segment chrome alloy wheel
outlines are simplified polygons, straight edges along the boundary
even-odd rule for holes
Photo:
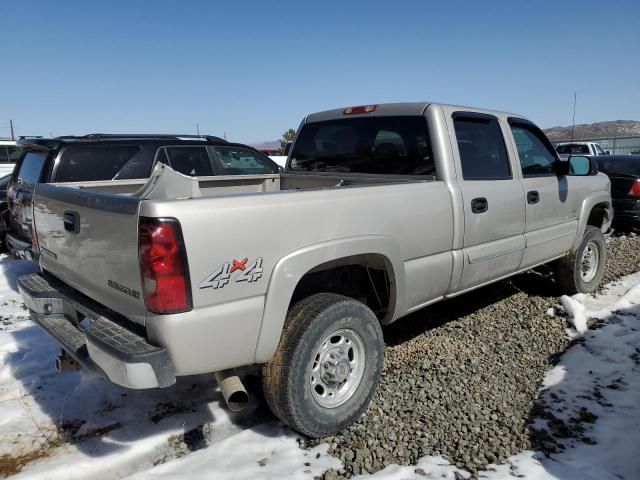
[[[344,328],[336,331],[325,338],[321,343],[312,361],[309,379],[312,395],[316,402],[324,408],[335,408],[349,400],[358,387],[363,377],[365,362],[365,353],[364,344],[359,334],[352,329]]]
[[[580,263],[580,270],[583,282],[589,282],[595,278],[598,269],[599,259],[599,252],[598,245],[594,242],[589,242],[583,251]]]

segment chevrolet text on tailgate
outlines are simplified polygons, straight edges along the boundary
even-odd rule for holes
[[[248,398],[233,368],[261,364],[265,397],[274,413],[294,429],[313,438],[333,433],[353,423],[369,404],[382,369],[384,343],[381,328],[417,309],[552,261],[558,283],[567,293],[594,292],[602,278],[606,257],[604,234],[612,220],[609,180],[588,157],[576,156],[562,162],[550,142],[534,124],[518,115],[480,109],[428,103],[359,106],[311,114],[301,123],[283,174],[198,179],[182,175],[159,163],[145,185],[134,194],[116,194],[38,183],[33,199],[34,248],[38,250],[41,273],[20,277],[19,287],[33,318],[62,345],[61,367],[77,362],[120,385],[138,389],[170,386],[178,376],[214,372],[229,407],[239,410]]]

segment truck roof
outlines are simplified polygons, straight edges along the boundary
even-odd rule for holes
[[[407,116],[422,115],[429,105],[438,105],[443,107],[447,107],[497,116],[507,115],[522,118],[527,118],[518,114],[481,108],[446,104],[431,102],[405,102],[403,103],[392,103],[372,104],[370,105],[375,106],[375,110],[370,112],[354,115],[379,116]],[[306,118],[306,122],[314,122],[338,119],[344,118],[346,108],[352,108],[354,107],[345,107],[309,114]]]

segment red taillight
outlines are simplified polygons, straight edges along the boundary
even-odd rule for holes
[[[348,114],[353,114],[370,113],[375,111],[377,107],[377,105],[368,105],[364,106],[359,106],[349,107],[344,109],[343,114],[347,115]]]
[[[182,312],[192,309],[187,266],[179,223],[175,220],[165,220],[141,218],[139,229],[139,251],[141,271],[145,303],[148,309],[157,313],[175,313]]]
[[[629,195],[632,196],[640,197],[640,179],[635,181],[634,182],[629,192]]]

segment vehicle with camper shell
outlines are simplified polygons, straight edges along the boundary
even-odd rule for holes
[[[180,376],[215,372],[226,401],[237,410],[248,398],[234,367],[261,365],[265,397],[274,414],[300,433],[313,437],[327,436],[353,423],[366,408],[374,392],[382,369],[384,342],[381,327],[419,309],[550,262],[558,283],[567,294],[596,291],[607,259],[604,236],[612,221],[610,183],[589,157],[575,156],[563,162],[542,131],[522,115],[436,103],[404,103],[348,107],[311,114],[302,121],[288,156],[285,172],[252,176],[187,177],[159,161],[144,186],[100,191],[59,184],[36,184],[32,205],[34,239],[42,272],[21,277],[17,283],[32,317],[60,343],[65,352],[58,360],[62,369],[78,363],[122,386],[138,389],[168,387]]]

